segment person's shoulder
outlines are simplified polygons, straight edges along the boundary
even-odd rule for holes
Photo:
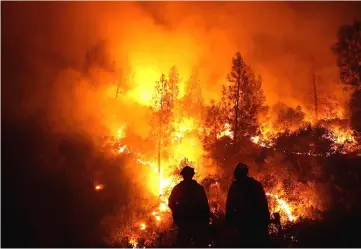
[[[252,177],[249,177],[250,182],[254,185],[259,188],[259,187],[262,188],[263,188],[263,186],[261,182],[257,180]]]
[[[195,180],[191,180],[193,181],[191,182],[194,187],[200,189],[204,189],[202,185],[196,181]]]
[[[192,179],[191,183],[195,186],[199,186],[202,187],[202,185],[197,182],[197,181]]]
[[[182,181],[180,182],[173,187],[173,191],[174,190],[178,189],[182,187],[183,184],[184,186],[184,181]]]

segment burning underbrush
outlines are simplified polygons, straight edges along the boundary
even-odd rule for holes
[[[229,186],[232,181],[234,165],[239,161],[245,161],[250,167],[250,175],[263,183],[269,202],[269,208],[273,216],[273,223],[270,227],[270,233],[277,235],[283,231],[280,227],[291,227],[306,220],[322,220],[322,214],[334,204],[330,184],[330,176],[327,170],[328,158],[338,155],[346,155],[359,152],[360,148],[356,138],[357,134],[342,120],[322,120],[312,123],[302,112],[300,108],[293,109],[286,106],[276,107],[278,114],[267,121],[257,120],[258,114],[249,114],[249,123],[241,123],[245,129],[238,128],[239,132],[234,135],[234,122],[224,115],[224,106],[215,103],[210,107],[198,102],[188,103],[186,98],[177,95],[177,77],[170,77],[168,82],[163,74],[153,94],[154,105],[140,107],[136,104],[125,105],[126,94],[109,99],[109,93],[115,89],[113,85],[109,91],[104,91],[104,86],[100,87],[105,94],[104,101],[110,109],[105,110],[102,117],[113,116],[101,122],[109,125],[102,130],[108,130],[107,136],[100,136],[96,143],[104,156],[127,171],[133,185],[124,201],[120,201],[109,214],[102,219],[101,226],[106,234],[105,239],[106,243],[113,246],[132,247],[151,247],[172,246],[178,228],[173,226],[172,216],[168,207],[168,198],[173,187],[180,181],[179,172],[182,167],[191,164],[196,170],[196,180],[203,185],[207,193],[212,213],[211,227],[216,230],[223,226],[226,199]],[[100,199],[107,199],[108,183],[96,174],[93,186]],[[220,245],[218,235],[214,233],[209,246]],[[97,97],[97,90],[89,90],[89,95]],[[295,240],[294,234],[283,235],[288,239]],[[91,116],[94,110],[86,108]],[[136,122],[142,118],[144,122]],[[124,114],[117,116],[116,112]]]
[[[161,171],[159,175],[159,166],[156,160],[124,143],[126,139],[125,125],[118,130],[117,136],[104,138],[104,150],[116,157],[126,157],[129,164],[143,174],[140,185],[150,193],[146,206],[135,202],[132,211],[138,214],[125,225],[121,226],[116,225],[111,229],[107,239],[108,243],[115,246],[136,247],[148,247],[171,246],[174,242],[177,229],[173,223],[167,200],[172,189],[180,180],[179,171],[185,165],[190,164],[196,168],[196,180],[202,183],[207,193],[212,213],[212,226],[221,222],[224,216],[225,204],[228,188],[232,180],[233,165],[224,165],[233,160],[228,159],[216,166],[210,161],[204,160],[202,169],[196,163],[185,158],[169,158],[161,160]],[[269,207],[272,214],[280,213],[280,224],[285,228],[293,225],[305,219],[317,220],[322,218],[322,214],[331,204],[327,184],[320,180],[325,157],[311,157],[317,152],[301,153],[286,153],[282,151],[281,142],[276,140],[278,145],[270,148],[260,145],[258,151],[258,156],[262,157],[262,162],[255,162],[245,155],[244,160],[249,162],[250,173],[264,185],[269,202]],[[180,142],[190,138],[195,139],[192,129],[181,128],[176,131],[173,147],[175,151]],[[124,224],[124,218],[120,209],[119,216],[108,221],[114,224],[119,223]],[[274,225],[270,225],[270,233],[276,234],[281,231]],[[318,137],[325,139],[332,145],[332,140],[327,137]],[[297,239],[292,235],[283,235],[289,238]],[[215,240],[209,245],[214,247]],[[181,134],[179,130],[185,131]],[[251,139],[252,143],[257,143]]]

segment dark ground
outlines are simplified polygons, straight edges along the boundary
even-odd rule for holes
[[[20,124],[12,123],[2,120],[2,164],[2,186],[1,204],[2,221],[2,247],[74,247],[95,245],[99,242],[97,226],[100,217],[95,199],[92,195],[92,183],[80,176],[76,180],[72,180],[70,172],[75,173],[75,169],[69,171],[65,168],[55,168],[55,165],[44,165],[52,162],[44,162],[42,157],[51,151],[46,147],[53,145],[46,130],[39,129],[34,121]],[[68,167],[77,166],[73,164]]]

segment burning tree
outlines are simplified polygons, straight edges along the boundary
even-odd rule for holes
[[[257,131],[258,123],[257,116],[264,106],[265,97],[261,87],[262,83],[261,77],[256,78],[255,74],[249,65],[245,63],[240,53],[236,53],[236,54],[232,61],[232,70],[227,76],[228,84],[223,86],[222,99],[222,103],[224,103],[228,122],[232,125],[232,129],[234,137],[234,145],[239,141],[240,137],[248,137],[254,135]]]
[[[171,66],[173,67],[171,68],[168,75],[169,95],[171,105],[172,113],[172,119],[176,119],[179,120],[181,115],[180,114],[180,106],[178,102],[179,90],[179,85],[181,81],[178,70],[175,66]]]
[[[162,145],[167,144],[171,133],[172,110],[174,106],[174,96],[169,81],[166,79],[164,74],[162,74],[159,81],[156,82],[155,93],[153,96],[153,102],[154,112],[156,120],[156,124],[153,131],[157,134],[158,148],[158,171],[160,174],[160,165],[162,150]]]
[[[351,98],[350,104],[351,118],[351,125],[357,132],[361,132],[360,109],[361,95],[360,91],[361,83],[361,22],[356,20],[353,24],[349,25],[345,25],[340,28],[338,32],[337,38],[337,42],[333,45],[332,50],[337,57],[337,63],[340,70],[340,79],[343,84],[353,87],[354,92]]]
[[[203,105],[203,101],[202,97],[200,83],[199,85],[198,73],[197,69],[194,69],[186,85],[185,94],[184,98],[183,99],[184,110],[189,114],[199,114],[202,109]]]
[[[219,158],[218,154],[219,154],[217,149],[219,134],[223,127],[224,127],[225,119],[224,113],[222,109],[223,109],[220,103],[217,103],[213,100],[212,99],[210,105],[206,107],[206,112],[204,124],[203,145],[204,149],[208,151],[212,151],[211,155],[217,162],[218,163]]]
[[[178,97],[179,93],[179,84],[181,81],[178,70],[177,69],[174,65],[170,70],[169,75],[169,89],[171,97],[171,100],[173,104],[175,103]]]

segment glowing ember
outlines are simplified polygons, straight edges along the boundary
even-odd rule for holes
[[[140,229],[143,230],[147,229],[146,228],[146,224],[145,223],[141,223],[140,225]]]
[[[104,189],[104,185],[102,184],[96,184],[94,187],[94,188],[96,191],[100,191]]]
[[[133,248],[136,248],[137,246],[137,240],[135,239],[131,239],[130,238],[129,243]]]
[[[260,137],[258,136],[253,136],[255,137],[251,137],[252,142],[256,143],[257,145],[259,143],[260,139]]]
[[[119,153],[123,153],[127,147],[125,144],[124,146],[120,147],[119,152]]]

